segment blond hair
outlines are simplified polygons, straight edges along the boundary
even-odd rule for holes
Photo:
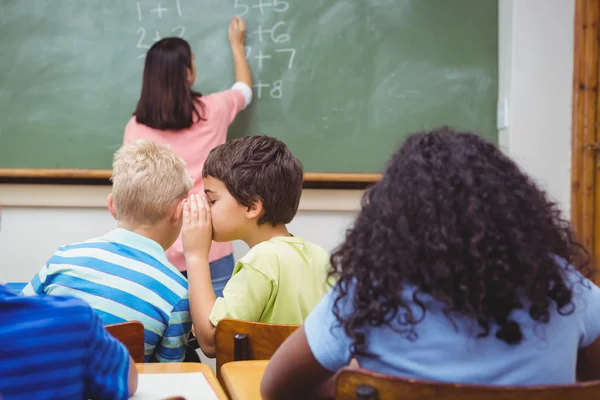
[[[169,209],[177,202],[187,197],[189,192],[193,185],[191,178],[187,172],[184,160],[168,147],[154,143],[148,140],[138,140],[123,146],[115,153],[111,180],[113,185],[112,191],[114,205],[118,219],[137,225],[150,226],[159,222],[165,218]]]

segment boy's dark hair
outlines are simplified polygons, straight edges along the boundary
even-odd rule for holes
[[[303,183],[303,168],[301,162],[295,157],[284,143],[272,137],[264,136],[251,136],[233,140],[227,143],[216,147],[209,153],[203,168],[203,178],[208,176],[221,180],[234,198],[244,206],[249,206],[256,200],[260,199],[263,203],[264,213],[258,221],[259,225],[269,223],[274,226],[289,223],[294,217],[298,209]]]
[[[441,128],[434,131],[410,136],[398,152],[393,155],[381,179],[363,198],[362,209],[344,241],[331,255],[332,275],[338,278],[333,309],[336,318],[351,340],[353,354],[370,355],[365,330],[394,323],[395,328],[411,340],[417,339],[416,326],[424,320],[431,304],[428,295],[443,303],[443,313],[449,318],[463,316],[479,325],[479,338],[491,335],[508,344],[520,344],[523,334],[520,322],[512,317],[512,311],[523,309],[536,323],[547,323],[553,314],[567,315],[574,311],[573,286],[591,284],[574,270],[588,277],[593,273],[586,250],[576,239],[568,221],[563,218],[557,205],[509,158],[494,145],[473,134],[457,132],[449,128]]]

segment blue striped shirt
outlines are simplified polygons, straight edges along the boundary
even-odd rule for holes
[[[187,286],[187,281],[175,267],[167,260],[164,250],[157,242],[136,233],[123,229],[115,229],[104,236],[84,242],[61,247],[26,287],[20,292],[25,295],[32,295],[44,293],[55,295],[69,295],[78,297],[86,301],[96,312],[106,325],[135,320],[142,322],[145,328],[145,361],[149,362],[153,357],[162,362],[178,362],[184,360],[187,337],[191,328]]]
[[[128,399],[128,387],[129,356],[126,348],[104,329],[100,320],[89,306],[79,299],[65,297],[43,296],[24,299],[0,284],[0,361],[0,396],[1,400],[88,399]]]

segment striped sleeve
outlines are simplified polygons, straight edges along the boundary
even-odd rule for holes
[[[34,277],[22,290],[19,294],[26,296],[31,296],[43,294],[44,292],[45,283],[48,271],[48,263],[41,268],[41,270]]]
[[[163,362],[180,362],[184,360],[187,342],[192,323],[190,314],[188,297],[186,296],[179,301],[172,310],[169,323],[160,344],[157,347],[155,354],[158,361]]]
[[[86,398],[103,399],[129,399],[128,377],[130,358],[127,349],[117,340],[109,334],[103,326],[99,318],[92,312],[92,321],[89,350],[89,359],[87,365],[85,384]]]

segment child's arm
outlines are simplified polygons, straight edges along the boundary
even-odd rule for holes
[[[312,311],[305,321],[304,325],[293,333],[280,347],[273,356],[263,376],[261,387],[261,393],[264,399],[298,399],[331,397],[334,393],[336,379],[335,374],[341,368],[350,364],[352,356],[350,350],[352,342],[339,324],[333,312],[333,306],[337,293],[333,288],[319,303]],[[340,305],[343,315],[348,311],[348,302],[344,301]]]
[[[210,209],[204,197],[200,199],[199,195],[192,195],[189,201],[184,204],[183,244],[188,270],[188,285],[191,315],[198,342],[205,355],[211,358],[215,357],[215,327],[219,320],[226,318],[231,318],[250,321],[258,321],[268,302],[273,290],[272,281],[260,271],[251,265],[244,264],[238,265],[224,290],[224,297],[216,299],[213,291],[208,260],[208,254],[212,237],[210,218]]]
[[[215,357],[216,350],[215,345],[216,327],[219,321],[225,318],[230,318],[248,321],[259,321],[273,290],[272,282],[259,271],[250,265],[238,264],[233,275],[229,280],[223,291],[223,296],[215,300],[214,293],[211,297],[198,295],[195,289],[191,286],[196,284],[197,280],[202,280],[202,289],[208,283],[211,289],[204,289],[213,293],[210,277],[210,273],[198,276],[191,276],[189,262],[188,263],[188,272],[190,292],[190,296],[194,296],[193,305],[202,308],[202,319],[207,311],[210,324],[203,329],[202,334],[197,334],[199,344],[206,356]],[[204,308],[199,303],[204,302],[210,306]],[[204,326],[205,320],[203,319],[200,326]],[[201,286],[192,286],[196,289]],[[208,266],[204,267],[208,271]]]
[[[216,300],[211,281],[208,257],[186,256],[186,261],[188,269],[188,283],[190,304],[190,308],[196,336],[200,347],[205,355],[210,358],[215,358],[215,328],[209,319]]]
[[[264,400],[275,399],[303,399],[307,398],[322,399],[335,398],[335,391],[339,372],[334,373],[323,367],[315,358],[308,343],[303,326],[292,334],[278,349],[270,361],[261,381],[261,395]],[[355,358],[348,363],[348,368],[357,369],[361,368]]]
[[[187,297],[182,299],[176,304],[171,312],[169,323],[158,346],[155,351],[156,359],[161,362],[180,362],[184,360],[186,351],[187,341],[192,324],[189,309],[189,302]]]
[[[210,208],[205,198],[192,193],[189,199],[185,201],[183,213],[182,240],[188,271],[188,289],[191,315],[198,342],[203,352],[209,357],[214,357],[215,350],[214,345],[215,328],[210,321],[209,317],[216,300],[212,286],[208,259],[212,238],[212,226]]]
[[[315,358],[309,346],[304,329],[302,326],[292,334],[280,347],[275,353],[269,363],[263,376],[260,389],[262,398],[266,400],[281,399],[333,398],[335,393],[334,373],[323,367]]]

